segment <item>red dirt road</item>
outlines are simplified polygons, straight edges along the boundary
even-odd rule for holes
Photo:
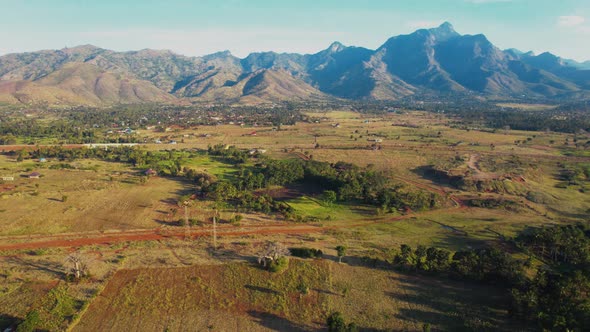
[[[16,243],[0,244],[0,251],[11,250],[21,250],[53,248],[65,247],[69,248],[93,245],[110,245],[123,242],[154,241],[172,238],[194,238],[208,236],[212,235],[212,229],[188,230],[166,231],[159,229],[153,229],[140,232],[136,231],[122,232],[110,235],[101,235],[69,238],[56,235],[48,236],[44,238],[40,236],[34,236],[38,241]],[[258,234],[300,234],[321,231],[325,228],[313,226],[286,226],[280,225],[283,227],[271,226],[255,227],[258,229],[227,231],[218,229],[217,234],[219,237],[228,236],[240,236]]]
[[[212,236],[212,228],[191,229],[165,230],[159,228],[142,231],[135,230],[119,232],[115,234],[103,235],[82,235],[78,234],[66,235],[36,235],[29,237],[36,240],[31,242],[8,243],[0,244],[0,251],[45,249],[50,248],[74,248],[92,245],[110,245],[125,242],[154,241],[169,239],[178,239],[206,237]],[[453,208],[434,210],[421,213],[415,213],[383,219],[371,220],[372,219],[362,220],[353,224],[333,226],[295,225],[291,224],[269,225],[262,226],[250,225],[237,228],[233,226],[227,227],[222,226],[217,228],[217,237],[237,237],[249,235],[259,235],[300,234],[319,233],[331,230],[361,227],[375,224],[393,222],[443,211],[458,210],[467,208],[461,205]],[[7,239],[28,239],[25,237],[0,238],[0,242]]]

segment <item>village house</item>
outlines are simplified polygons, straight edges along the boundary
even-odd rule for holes
[[[257,148],[249,150],[249,154],[251,155],[258,154],[265,154],[267,151],[264,149],[258,149]]]
[[[41,175],[39,172],[33,172],[28,175],[29,180],[30,179],[39,179]]]

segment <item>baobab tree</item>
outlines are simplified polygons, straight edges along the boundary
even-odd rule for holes
[[[265,268],[267,268],[271,265],[276,262],[281,258],[290,255],[290,250],[282,244],[278,242],[267,242],[267,243],[258,256],[258,263]]]
[[[76,280],[80,279],[84,276],[88,275],[88,263],[87,259],[78,253],[72,253],[66,257],[65,261],[66,275],[73,275]]]
[[[184,225],[187,226],[189,225],[188,208],[189,207],[193,205],[193,200],[192,200],[190,195],[185,195],[181,197],[180,197],[177,203],[178,206],[184,208]]]

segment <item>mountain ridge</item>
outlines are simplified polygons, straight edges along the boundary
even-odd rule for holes
[[[466,35],[459,34],[450,23],[446,22],[436,28],[420,29],[410,34],[391,37],[375,50],[333,42],[328,48],[313,54],[254,52],[243,58],[236,57],[227,50],[199,57],[189,57],[166,50],[145,49],[136,51],[117,52],[88,44],[55,50],[8,54],[0,57],[0,101],[15,103],[32,103],[106,105],[115,103],[176,102],[183,100],[214,102],[268,102],[343,99],[366,100],[393,100],[420,93],[439,94],[468,94],[491,98],[515,98],[544,99],[587,98],[590,94],[590,62],[578,62],[562,58],[547,52],[537,55],[516,49],[500,50],[484,34]]]

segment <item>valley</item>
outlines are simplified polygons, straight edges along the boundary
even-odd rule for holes
[[[586,134],[537,131],[474,129],[455,125],[460,117],[414,110],[362,114],[345,109],[322,110],[299,107],[296,120],[275,126],[273,112],[260,111],[236,124],[233,120],[214,120],[214,124],[176,125],[174,119],[157,127],[146,123],[124,123],[134,131],[127,134],[116,121],[92,130],[95,137],[137,142],[135,146],[85,146],[53,144],[62,138],[28,136],[24,142],[39,139],[47,144],[8,144],[0,157],[0,175],[11,178],[0,183],[0,327],[28,320],[33,311],[41,317],[37,328],[55,330],[135,329],[145,331],[181,330],[190,325],[198,330],[322,330],[328,315],[336,311],[363,330],[421,330],[427,325],[434,330],[527,330],[526,323],[511,316],[510,293],[501,276],[491,282],[451,272],[399,263],[407,247],[448,251],[451,264],[460,264],[451,253],[497,249],[523,269],[522,274],[532,276],[545,259],[526,251],[515,241],[523,231],[586,223],[590,205],[587,169],[590,159],[582,143],[589,139]],[[319,258],[290,257],[287,268],[275,273],[258,266],[257,258],[268,243],[278,243],[292,249],[322,250]],[[65,258],[75,254],[83,258],[88,276],[73,282]],[[39,123],[52,123],[54,111],[33,114]],[[347,248],[340,258],[338,246]]]

